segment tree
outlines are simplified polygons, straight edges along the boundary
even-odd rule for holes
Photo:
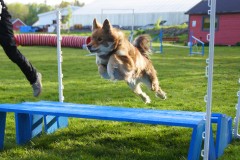
[[[38,20],[37,13],[38,15],[38,5],[36,4],[28,4],[29,12],[27,20],[24,22],[28,25],[31,25]]]
[[[25,5],[21,3],[10,3],[12,4],[8,4],[8,10],[12,16],[12,18],[18,18],[22,20],[24,22],[26,22],[27,18],[28,18],[29,10],[28,6]]]
[[[65,8],[69,6],[70,5],[72,4],[70,2],[62,1],[59,6],[59,8]]]
[[[72,5],[77,6],[83,7],[85,4],[84,2],[79,2],[78,0],[74,0],[74,4]]]
[[[38,14],[50,11],[54,8],[53,7],[43,4],[39,4],[33,3],[25,5],[26,4],[18,3],[10,3],[12,4],[8,4],[8,9],[13,18],[17,18],[21,19],[24,23],[28,25],[32,25],[34,23],[38,20]]]
[[[64,17],[62,20],[62,23],[67,25],[68,27],[68,33],[70,30],[70,22],[72,15],[72,11],[71,6],[68,6],[68,14],[65,16]]]
[[[51,11],[54,9],[52,6],[47,5],[43,4],[39,4],[38,7],[39,7],[38,14]]]
[[[38,14],[50,11],[53,9],[52,7],[44,4],[40,4],[32,3],[33,4],[29,4],[27,5],[29,9],[28,19],[26,20],[26,24],[31,25],[37,21],[38,20],[38,16],[37,16]]]
[[[65,8],[69,6],[69,5],[80,6],[81,7],[85,5],[85,3],[83,2],[78,1],[80,0],[75,0],[72,2],[62,1],[59,6],[56,6],[60,8]]]

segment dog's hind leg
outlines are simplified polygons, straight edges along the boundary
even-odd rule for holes
[[[127,82],[127,83],[134,93],[141,97],[141,98],[146,104],[151,103],[151,100],[148,95],[144,92],[142,90],[139,82],[133,83],[135,82]]]
[[[156,72],[152,72],[149,74],[145,74],[143,78],[142,77],[142,82],[151,90],[155,92],[156,96],[160,98],[165,100],[166,99],[167,99],[166,93],[163,91],[159,85],[159,82],[156,75],[157,74],[153,74]]]

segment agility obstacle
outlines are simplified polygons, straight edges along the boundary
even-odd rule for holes
[[[191,55],[198,54],[203,56],[204,54],[204,42],[195,37],[191,31],[191,33],[189,37],[189,41],[187,45],[188,46],[185,46],[173,44],[179,40],[179,38],[177,37],[164,37],[163,30],[164,29],[160,29],[160,31],[158,35],[152,39],[151,44],[151,50],[157,53],[163,53],[163,50],[164,46],[172,47],[185,48],[189,49],[189,55]],[[152,43],[159,40],[160,45],[159,47],[159,51],[155,51],[152,46]],[[200,51],[198,50],[199,44],[201,45],[201,49]],[[165,42],[169,42],[170,43],[165,43]]]
[[[17,43],[17,45],[26,46],[57,46],[57,36],[53,34],[18,34],[14,36]],[[65,47],[80,48],[84,48],[82,47],[90,42],[90,37],[84,36],[66,36],[62,36],[61,46]]]
[[[163,53],[163,49],[162,44],[163,46],[162,42],[163,44],[163,29],[160,29],[160,31],[158,35],[151,40],[150,45],[152,51],[156,53],[159,52],[155,50],[154,51],[152,44],[154,42],[158,40],[159,40],[160,44],[159,51],[160,53]]]
[[[240,116],[240,89],[237,93],[238,99],[238,103],[236,105],[236,118],[235,116],[234,121],[235,125],[233,130],[233,134],[235,138],[240,138],[239,129],[239,122],[240,118],[239,120]],[[239,82],[240,85],[240,78],[238,82]]]
[[[199,112],[178,111],[168,110],[159,110],[147,109],[133,108],[115,107],[107,106],[89,105],[68,103],[62,102],[41,101],[39,102],[25,102],[18,104],[0,104],[0,148],[3,149],[3,143],[6,118],[6,113],[11,112],[15,113],[16,135],[17,144],[24,144],[30,141],[34,137],[42,134],[43,122],[44,120],[44,128],[46,133],[52,133],[59,128],[63,128],[67,126],[67,121],[60,120],[59,117],[71,117],[89,119],[105,120],[140,123],[147,124],[162,125],[182,127],[192,128],[192,133],[188,155],[188,160],[195,160],[199,159],[201,152],[201,148],[203,140],[202,138],[205,128],[205,112]],[[231,140],[229,135],[231,135],[231,123],[229,123],[229,118],[222,114],[212,114],[212,122],[217,124],[216,142],[215,145],[212,131],[211,131],[209,156],[213,159],[222,155],[224,149]],[[226,125],[225,129],[225,123],[230,125]],[[55,118],[48,118],[53,117]]]
[[[164,46],[169,46],[183,48],[189,48],[189,46],[176,45],[175,43],[180,40],[179,39],[178,37],[164,37],[163,29],[160,29],[159,34],[155,37],[152,39],[150,46],[151,44],[151,50],[156,53],[163,53],[163,50]],[[159,52],[158,50],[154,50],[152,46],[152,43],[156,41],[159,41],[160,45],[159,48]]]
[[[207,95],[205,95],[204,99],[206,103],[206,121],[204,141],[204,148],[203,153],[202,155],[204,160],[208,160],[209,158],[207,153],[209,153],[210,142],[211,124],[212,97],[212,90],[213,76],[213,72],[214,54],[215,34],[215,26],[216,8],[216,0],[208,0],[208,7],[210,7],[209,11],[208,9],[208,13],[210,16],[210,32],[207,37],[209,37],[209,57],[206,62],[207,62],[207,67],[205,68],[208,68],[207,75]]]
[[[188,44],[190,49],[189,54],[191,55],[198,54],[204,56],[204,42],[194,36],[193,37],[193,32],[190,33],[190,38],[189,38],[190,40]],[[201,46],[201,51],[198,51],[198,45],[200,44]],[[194,46],[197,50],[197,51],[193,51]]]
[[[42,133],[42,126],[44,123],[44,132],[48,133],[52,133],[58,129],[66,127],[68,125],[68,121],[67,117],[84,118],[90,119],[105,120],[131,122],[138,123],[162,125],[192,128],[192,135],[188,155],[188,160],[197,160],[202,156],[204,160],[215,159],[222,155],[227,145],[231,142],[232,134],[232,122],[231,118],[223,114],[215,113],[211,113],[212,99],[212,88],[214,48],[214,37],[216,0],[209,0],[209,6],[211,7],[210,22],[210,36],[209,59],[207,59],[206,75],[208,79],[207,95],[205,96],[206,108],[206,112],[173,111],[133,108],[127,108],[111,106],[85,105],[81,104],[67,103],[63,102],[64,99],[63,94],[63,86],[62,81],[63,75],[61,69],[62,59],[61,42],[62,38],[60,34],[60,21],[61,15],[60,11],[57,12],[58,18],[58,33],[57,37],[58,67],[59,91],[59,102],[44,101],[36,102],[27,102],[16,104],[0,104],[0,148],[3,149],[6,118],[6,114],[9,112],[15,112],[16,138],[18,144],[23,144],[29,142],[30,139]],[[217,132],[213,133],[212,128],[213,123],[217,123]],[[204,150],[202,150],[202,142],[204,139]],[[216,139],[213,138],[214,134],[216,135]]]

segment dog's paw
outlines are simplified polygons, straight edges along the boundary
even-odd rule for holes
[[[110,79],[110,76],[106,73],[102,73],[101,76],[102,78],[106,79]]]
[[[167,98],[167,94],[166,93],[162,91],[158,91],[156,94],[156,97],[158,97],[164,100],[168,99]]]
[[[145,100],[145,104],[150,104],[151,103],[151,99],[149,97]]]
[[[151,103],[151,99],[150,98],[146,93],[143,93],[140,95],[142,99],[145,103],[146,104],[150,104]]]

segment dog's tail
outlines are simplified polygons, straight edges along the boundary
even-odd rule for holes
[[[137,37],[136,37],[133,43],[134,46],[139,50],[141,54],[148,58],[151,53],[150,42],[151,44],[151,39],[149,35],[143,34],[145,35],[141,35]]]

